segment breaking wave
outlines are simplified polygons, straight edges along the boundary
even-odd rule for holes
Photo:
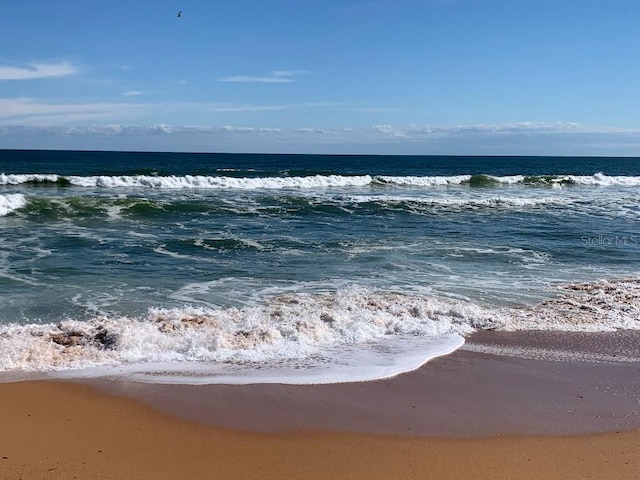
[[[640,186],[640,176],[608,176],[602,173],[598,173],[589,176],[579,175],[519,175],[503,176],[481,175],[435,176],[375,176],[375,181],[385,184],[425,187],[456,185],[468,185],[472,187],[483,187],[517,185],[540,186],[560,187],[569,185],[590,186],[618,186],[631,187]]]
[[[56,324],[9,325],[0,327],[0,371],[55,371],[102,366],[151,365],[181,362],[210,362],[216,364],[242,365],[247,363],[271,365],[285,360],[312,358],[338,346],[364,346],[397,338],[454,338],[468,335],[478,330],[548,330],[582,332],[640,330],[640,279],[562,285],[555,297],[532,306],[517,308],[487,308],[473,303],[431,296],[379,292],[356,286],[340,290],[333,294],[287,294],[274,297],[262,306],[220,309],[188,307],[168,309],[151,308],[144,317],[98,317],[84,321],[64,320]],[[430,352],[422,351],[423,358],[430,358]]]
[[[467,185],[471,187],[480,187],[520,185],[562,187],[568,185],[593,186],[617,186],[632,187],[640,185],[640,176],[610,176],[600,173],[587,176],[569,175],[542,175],[530,176],[522,175],[502,176],[480,175],[430,176],[334,175],[324,175],[264,177],[242,177],[197,175],[175,176],[141,175],[101,176],[65,176],[54,174],[2,174],[0,176],[0,185],[17,185],[26,184],[34,186],[113,188],[195,189],[241,189],[245,190],[266,189],[299,189],[377,185],[389,184],[399,186],[428,187]]]
[[[26,205],[27,201],[25,196],[21,194],[0,194],[0,217],[5,216],[12,212],[24,207]]]

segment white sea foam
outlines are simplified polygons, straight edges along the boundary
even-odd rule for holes
[[[58,182],[59,176],[55,174],[6,174],[2,173],[0,176],[0,185],[17,185],[25,183],[33,183],[54,182]]]
[[[0,217],[5,216],[10,213],[18,209],[22,208],[26,205],[27,201],[25,196],[21,194],[0,194]]]
[[[458,175],[456,176],[377,176],[376,179],[380,182],[398,185],[413,186],[420,186],[429,187],[434,186],[457,185],[468,182],[471,178],[471,175]]]
[[[283,359],[276,363],[250,362],[231,364],[192,362],[145,364],[129,364],[117,367],[100,367],[74,371],[57,372],[56,377],[70,378],[105,376],[111,378],[123,378],[139,382],[173,384],[225,384],[242,385],[258,383],[309,384],[326,384],[370,381],[388,378],[417,369],[431,359],[451,353],[464,344],[464,338],[456,334],[431,337],[397,335],[379,343],[353,344],[330,347],[315,355],[299,359]]]
[[[383,183],[405,186],[419,186],[428,187],[435,186],[458,185],[469,183],[473,177],[472,175],[456,175],[452,176],[378,176],[374,178]],[[526,177],[522,175],[504,176],[483,175],[484,178],[494,182],[508,185],[519,184],[523,183]]]
[[[640,186],[640,176],[608,176],[602,173],[582,176],[578,175],[542,175],[530,176],[520,175],[502,176],[484,175],[485,178],[498,184],[511,185],[529,183],[535,183],[537,179],[542,184],[546,184],[550,186],[559,186],[570,184],[589,186],[618,186],[629,187]],[[458,185],[469,183],[472,179],[472,175],[458,175],[454,176],[379,176],[374,178],[383,183],[410,186],[421,186],[428,187],[435,186]]]
[[[583,332],[596,332],[622,330],[640,330],[640,279],[625,279],[624,280],[581,283],[562,286],[557,296],[531,307],[514,310],[508,317],[508,321],[500,329],[509,331],[524,330],[549,330]]]
[[[410,203],[418,205],[438,207],[464,208],[509,207],[529,207],[553,205],[560,206],[567,206],[574,202],[571,198],[561,197],[518,197],[496,196],[463,198],[457,197],[433,197],[375,195],[350,196],[350,200],[355,203],[365,203],[374,202],[390,204],[405,204]]]
[[[620,186],[631,187],[640,186],[640,177],[636,176],[608,176],[601,173],[597,173],[591,176],[580,176],[568,175],[566,178],[573,183],[578,185],[599,186]]]
[[[183,176],[163,176],[143,175],[121,176],[63,176],[55,174],[2,174],[0,176],[0,185],[16,185],[28,183],[40,183],[49,182],[54,183],[65,178],[72,186],[83,187],[120,188],[190,189],[241,189],[245,190],[262,189],[320,188],[335,187],[364,186],[372,183],[372,177],[368,175],[316,175],[293,177],[240,177],[218,176],[189,175]]]
[[[526,177],[522,175],[514,175],[512,176],[486,176],[489,178],[499,183],[506,184],[518,184],[523,183]]]
[[[98,176],[84,177],[72,176],[67,178],[72,185],[84,187],[123,188],[142,187],[164,189],[276,189],[297,188],[315,188],[361,186],[371,183],[371,177],[367,175],[359,176],[347,176],[333,175],[325,176],[319,175],[300,177],[278,177],[240,178],[221,176],[167,176],[163,177],[155,176],[135,175],[137,176]]]
[[[8,326],[0,328],[0,370],[63,370],[108,365],[115,366],[144,363],[149,364],[190,361],[238,364],[249,362],[259,362],[268,365],[286,360],[311,358],[338,346],[362,346],[374,343],[385,344],[385,340],[401,336],[434,337],[471,332],[475,326],[488,324],[493,321],[482,309],[474,305],[425,297],[374,293],[358,286],[330,295],[282,295],[274,298],[267,304],[255,307],[217,309],[207,308],[151,309],[144,318],[121,317],[117,318],[100,317],[89,321],[64,321],[59,324]],[[424,359],[432,357],[432,352],[423,351]]]
[[[462,337],[480,329],[503,330],[554,330],[586,332],[626,329],[640,330],[640,280],[626,279],[563,286],[556,297],[530,307],[508,308],[487,308],[470,302],[418,294],[408,295],[378,292],[355,286],[330,294],[280,294],[257,306],[237,308],[196,308],[150,309],[143,318],[103,316],[85,321],[63,321],[57,324],[8,325],[0,328],[0,371],[67,371],[66,375],[129,375],[141,381],[193,383],[252,383],[256,382],[319,383],[380,378],[416,368],[430,358],[450,352],[463,344]]]
[[[217,263],[221,261],[214,257],[198,256],[178,253],[167,249],[165,244],[153,248],[153,251],[159,254],[168,256],[173,258],[180,259],[186,259],[195,261],[199,262],[212,263]]]
[[[54,174],[2,174],[0,176],[0,185],[17,185],[27,183],[54,183],[64,180],[77,187],[122,188],[187,189],[300,189],[365,186],[373,183],[420,187],[455,186],[470,183],[474,175],[430,176],[315,175],[291,177],[240,177],[193,175],[179,176],[127,175],[117,176],[65,176]],[[498,184],[513,185],[528,183],[536,184],[536,178],[540,184],[559,187],[568,184],[587,186],[616,186],[629,187],[640,186],[640,176],[609,176],[601,173],[590,175],[541,175],[529,177],[522,175],[499,176],[485,175],[483,177]]]

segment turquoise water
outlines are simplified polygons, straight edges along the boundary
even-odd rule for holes
[[[46,347],[59,350],[87,346],[102,351],[67,363],[56,350],[33,362],[26,361],[29,341],[5,363],[4,369],[46,369],[133,362],[218,361],[236,359],[306,358],[326,346],[366,344],[397,332],[419,336],[464,335],[474,328],[510,324],[510,310],[533,306],[557,295],[557,287],[573,282],[595,282],[636,276],[640,262],[640,160],[631,158],[328,156],[36,151],[0,151],[0,323],[5,325],[4,337],[13,339],[47,335],[81,329],[74,321],[94,329],[70,346],[54,342]],[[126,335],[150,338],[136,329],[167,321],[181,335],[179,345],[155,339],[147,352],[141,344],[122,353]],[[184,325],[210,325],[196,340],[183,338]],[[290,331],[295,321],[307,322],[315,333],[302,335]],[[109,330],[109,342],[95,342],[95,328]],[[618,317],[596,323],[601,330],[617,325]],[[314,325],[323,314],[334,318]],[[238,336],[250,341],[238,346]]]

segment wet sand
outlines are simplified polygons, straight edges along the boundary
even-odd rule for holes
[[[496,348],[524,346],[547,355],[553,351],[561,361],[527,359],[489,354],[461,349],[447,356],[434,359],[418,370],[382,381],[325,385],[174,385],[169,388],[165,385],[101,381],[89,383],[110,393],[141,400],[162,411],[199,423],[255,432],[284,432],[297,429],[310,429],[410,436],[464,437],[509,434],[533,434],[556,435],[608,432],[623,429],[640,428],[640,362],[566,361],[568,352],[573,359],[598,354],[607,358],[621,350],[640,358],[640,336],[637,331],[595,335],[544,333],[540,332],[512,333],[485,332],[471,338],[467,346],[484,345]]]
[[[309,386],[263,385],[233,386],[166,386],[105,381],[76,383],[57,381],[32,381],[0,384],[0,479],[208,479],[215,478],[234,479],[412,479],[487,479],[492,478],[545,479],[640,479],[640,364],[636,362],[566,362],[526,359],[461,350],[449,356],[436,359],[419,370],[384,381],[353,384]],[[475,344],[520,344],[554,346],[548,337],[476,336]],[[566,337],[558,345],[578,346]],[[629,338],[613,338],[612,348]]]

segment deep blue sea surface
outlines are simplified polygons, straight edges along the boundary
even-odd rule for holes
[[[0,371],[59,370],[92,367],[178,371],[186,365],[211,381],[211,370],[236,379],[253,375],[255,365],[270,366],[270,381],[296,369],[319,371],[314,381],[344,381],[377,364],[364,378],[390,375],[461,346],[463,337],[476,329],[546,329],[594,331],[640,327],[636,298],[640,253],[640,159],[628,158],[256,155],[0,150],[0,326]]]

